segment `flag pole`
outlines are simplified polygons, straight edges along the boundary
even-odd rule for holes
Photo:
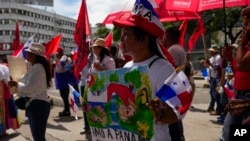
[[[203,32],[202,34],[202,38],[204,50],[205,59],[208,59],[207,53],[207,49],[206,45],[205,36]]]

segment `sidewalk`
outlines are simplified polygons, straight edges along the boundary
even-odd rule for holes
[[[209,99],[208,98],[208,88],[202,88],[204,81],[202,80],[196,80],[197,89],[192,106],[196,107],[194,109],[190,109],[187,114],[183,121],[184,131],[186,141],[218,141],[222,129],[222,125],[216,123],[217,116],[212,116],[208,113],[204,111],[207,109]],[[82,128],[84,124],[83,119],[83,113],[80,107],[77,116],[78,114],[78,119],[76,120],[73,115],[69,117],[58,118],[58,114],[62,109],[62,103],[61,98],[53,96],[54,101],[56,105],[52,108],[49,119],[46,132],[46,137],[47,141],[89,141],[90,137],[88,136],[78,134]],[[4,137],[0,137],[0,141],[32,141],[32,137],[27,119],[24,115],[24,111],[19,110],[20,116],[23,124],[20,128],[15,131],[11,129],[7,132],[8,135]],[[57,91],[52,91],[55,92]]]

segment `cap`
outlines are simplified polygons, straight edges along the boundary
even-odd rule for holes
[[[45,50],[46,50],[44,46],[42,44],[38,43],[32,43],[29,48],[28,47],[25,51],[35,54],[40,56],[45,57]]]

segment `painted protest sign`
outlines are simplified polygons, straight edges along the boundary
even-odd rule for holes
[[[89,124],[91,128],[92,140],[95,141],[146,141],[151,139],[153,135],[154,117],[152,111],[145,105],[152,97],[152,92],[150,82],[148,75],[148,66],[137,66],[139,67],[125,68],[120,69],[104,71],[96,73],[89,74],[87,84],[84,95],[84,100],[87,101],[87,111],[86,113]]]

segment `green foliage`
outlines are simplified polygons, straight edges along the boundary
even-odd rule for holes
[[[119,82],[119,77],[117,73],[113,73],[112,75],[111,73],[109,80],[110,78],[110,82]]]
[[[121,33],[122,32],[121,29],[114,27],[113,30],[113,40],[116,42],[120,41]]]
[[[132,83],[135,88],[137,88],[141,87],[142,83],[141,79],[140,81],[141,76],[139,71],[137,70],[133,70],[129,72],[127,73],[126,73],[124,78],[125,82],[130,83]]]
[[[108,35],[110,31],[110,29],[104,26],[102,27],[100,27],[94,34],[95,37],[98,38],[106,38],[107,34]]]
[[[104,77],[99,78],[99,76],[98,75],[94,75],[95,84],[94,82],[93,86],[90,87],[90,88],[92,92],[96,92],[102,89],[104,89],[104,86],[106,78]]]
[[[231,8],[226,8],[225,12],[226,16],[224,15],[224,11],[223,9],[219,9],[207,11],[202,12],[202,15],[204,22],[206,30],[206,34],[208,34],[212,35],[212,38],[215,42],[219,40],[217,38],[218,32],[219,31],[225,32],[224,33],[228,36],[232,43],[236,42],[235,41],[239,36],[241,32],[240,29],[237,33],[233,33],[236,31],[232,30],[237,27],[241,27],[241,18],[240,20],[241,7],[235,7]],[[224,18],[226,18],[226,21],[224,21]],[[227,30],[226,32],[225,30],[225,26]]]
[[[241,27],[241,20],[240,15],[242,7],[234,7],[232,8],[226,8],[225,14],[227,15],[225,16],[224,15],[224,11],[221,7],[221,9],[215,9],[201,12],[201,15],[203,19],[206,31],[206,33],[204,34],[211,35],[211,38],[217,43],[219,42],[218,35],[219,31],[221,31],[225,33],[229,37],[228,42],[230,39],[232,43],[234,43],[236,39],[240,36],[241,32],[241,30],[236,31],[236,34],[234,28],[239,27]],[[193,20],[189,20],[188,25],[187,31],[186,33],[187,35],[191,35],[194,31],[197,25],[197,19]],[[176,26],[180,26],[180,25],[182,21],[177,21],[175,22],[171,22],[163,23],[165,29],[169,27]],[[226,22],[224,22],[224,17],[227,17],[226,18]],[[226,25],[227,31],[226,33],[225,29],[225,25]]]

